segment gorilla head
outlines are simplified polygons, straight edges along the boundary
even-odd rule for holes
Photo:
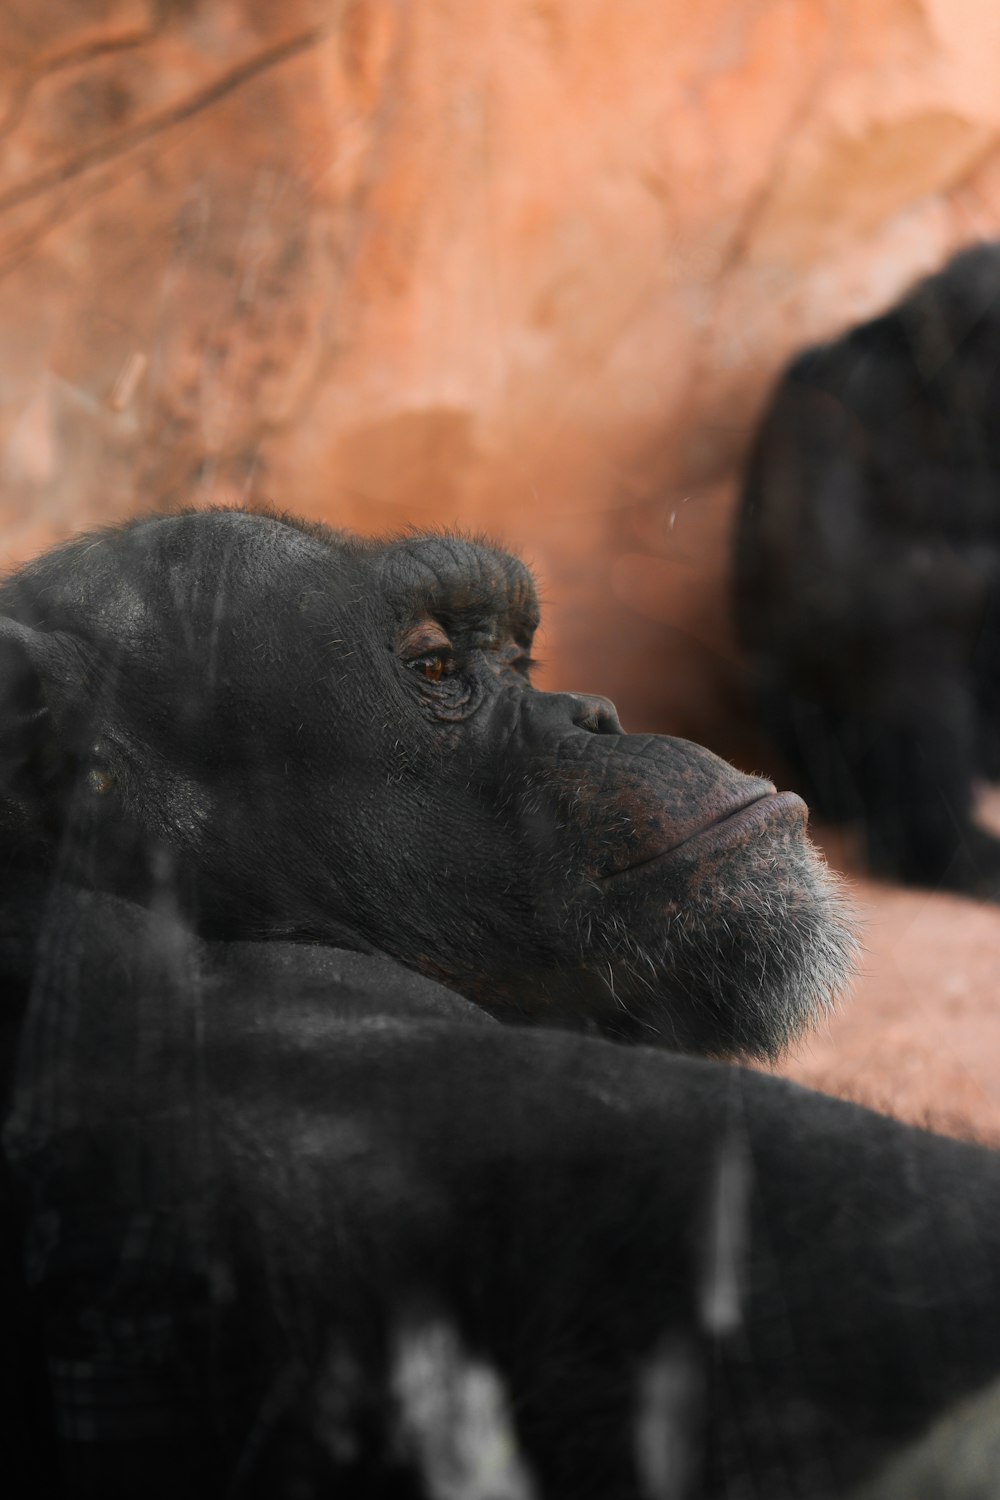
[[[455,988],[498,1016],[597,1027],[607,1033],[713,1054],[773,1055],[845,979],[853,943],[829,875],[805,838],[805,805],[683,740],[625,733],[606,699],[532,688],[530,649],[539,614],[531,577],[519,560],[477,543],[436,535],[373,543],[273,515],[220,510],[154,518],[79,538],[32,563],[0,589],[0,828],[9,880],[28,867],[150,902],[173,902],[208,936],[307,939],[386,954]]]

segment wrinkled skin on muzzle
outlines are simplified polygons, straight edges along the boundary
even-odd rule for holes
[[[373,543],[275,516],[223,510],[150,519],[74,541],[17,573],[0,592],[0,690],[5,698],[0,756],[0,830],[9,871],[32,869],[179,911],[206,936],[299,939],[386,954],[458,990],[497,1016],[577,1026],[716,1055],[774,1055],[840,987],[848,971],[853,941],[831,878],[805,836],[805,805],[685,740],[623,733],[611,703],[590,694],[541,692],[532,687],[530,649],[539,614],[531,575],[517,559],[479,543],[436,535]]]

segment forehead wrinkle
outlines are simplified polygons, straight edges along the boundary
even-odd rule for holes
[[[433,534],[408,538],[391,546],[382,557],[380,572],[382,583],[406,612],[413,613],[422,608],[429,613],[456,617],[511,616],[516,627],[530,633],[538,624],[538,608],[532,576],[523,563],[508,554],[476,542],[450,536]]]

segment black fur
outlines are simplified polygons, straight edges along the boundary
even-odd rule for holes
[[[53,1384],[64,1492],[88,1500],[367,1497],[505,1496],[509,1500],[717,1500],[735,1495],[839,1497],[950,1404],[986,1383],[1000,1367],[1000,1160],[756,1072],[550,1031],[498,1026],[458,997],[383,960],[314,952],[301,946],[203,943],[175,922],[116,899],[53,888],[48,892],[32,961],[14,944],[2,978],[33,988],[4,1140],[26,1205],[25,1259]],[[29,890],[18,908],[26,932],[40,905]]]
[[[842,1282],[837,1327],[853,1302],[883,1365],[903,1364],[894,1404],[865,1418],[836,1469],[852,1476],[950,1396],[989,1374],[993,1270],[973,1257],[993,1205],[993,1160],[750,1076],[580,1037],[496,1025],[495,1017],[651,1039],[706,1053],[773,1055],[843,980],[853,943],[833,887],[804,837],[805,808],[685,741],[623,734],[607,700],[530,687],[535,589],[521,563],[482,544],[444,536],[366,543],[279,517],[221,511],[149,520],[77,540],[24,569],[0,588],[0,961],[10,1190],[0,1207],[31,1286],[19,1323],[7,1319],[6,1368],[27,1379],[25,1412],[5,1415],[4,1452],[36,1461],[29,1492],[87,1497],[503,1497],[651,1495],[684,1415],[682,1457],[712,1495],[741,1469],[763,1475],[832,1440],[856,1388],[788,1357],[780,1332],[786,1272],[804,1331],[810,1327],[797,1240],[820,1237]],[[977,1183],[977,1220],[946,1231],[943,1253],[963,1274],[938,1282],[921,1198],[895,1177],[913,1158],[939,1204],[966,1163]],[[895,1307],[896,1290],[942,1349],[918,1380],[900,1354],[911,1323]],[[58,1476],[51,1473],[38,1352],[44,1353],[59,1446]],[[862,1195],[840,1238],[827,1235],[840,1191]],[[913,1233],[887,1255],[886,1236],[919,1211]],[[748,1346],[731,1330],[743,1316],[760,1329]]]
[[[736,613],[760,717],[818,814],[863,826],[872,868],[913,882],[1000,898],[1000,843],[973,821],[975,779],[1000,775],[1000,310],[1000,245],[986,244],[964,251],[884,314],[796,358],[779,382],[750,456],[734,558]]]

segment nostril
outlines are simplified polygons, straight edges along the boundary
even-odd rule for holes
[[[619,735],[624,733],[614,704],[606,698],[597,695],[571,694],[574,704],[572,715],[573,722],[576,726],[593,733]]]

